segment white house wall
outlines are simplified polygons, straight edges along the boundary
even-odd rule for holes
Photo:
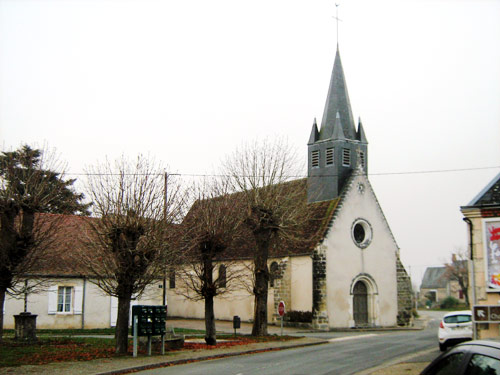
[[[37,315],[37,329],[66,329],[70,328],[77,329],[82,328],[82,321],[85,329],[96,328],[109,328],[112,322],[111,305],[111,297],[105,294],[94,284],[81,278],[63,278],[48,280],[40,292],[28,294],[27,311]],[[72,287],[71,312],[57,312],[55,308],[50,306],[51,294],[58,286]],[[4,329],[14,329],[14,316],[24,311],[24,298],[16,299],[7,295],[4,308]],[[162,291],[156,284],[149,287],[148,291],[139,302],[140,304],[155,305],[162,305]],[[81,292],[81,299],[77,296]],[[85,296],[82,295],[85,288]]]
[[[235,315],[239,316],[244,322],[253,319],[254,296],[244,287],[235,288],[231,286],[234,290],[225,293],[214,298],[214,312],[216,319],[225,320],[232,320]],[[176,288],[167,288],[168,312],[168,317],[175,317],[204,319],[204,301],[195,301],[177,293],[185,288],[181,288],[182,279],[176,276]],[[240,262],[234,262],[225,265],[228,267],[236,267],[246,271],[250,269],[250,264],[247,260]],[[246,284],[250,285],[250,277]]]
[[[311,311],[312,307],[312,260],[310,256],[302,256],[300,257],[274,258],[269,260],[269,264],[275,261],[279,264],[285,260],[286,268],[285,273],[287,273],[286,282],[282,289],[286,292],[287,296],[282,298],[287,300],[287,310]],[[214,311],[216,319],[225,320],[232,320],[234,316],[239,316],[242,321],[252,321],[254,317],[254,295],[249,291],[252,287],[239,289],[223,295],[214,299]],[[204,301],[198,301],[196,302],[188,299],[181,295],[177,294],[174,289],[168,289],[167,293],[168,297],[168,315],[174,317],[197,318],[204,319]],[[270,286],[268,294],[268,322],[272,322],[275,317],[277,303],[280,301],[275,300],[274,288]],[[238,266],[248,271],[248,279],[251,279],[249,261],[242,261]],[[277,284],[283,282],[281,279]],[[181,280],[176,280],[177,284]],[[277,299],[282,299],[279,295]]]
[[[358,176],[353,179],[351,186],[337,211],[333,224],[322,246],[327,247],[327,306],[329,323],[329,327],[354,327],[353,302],[351,291],[355,278],[364,276],[373,279],[372,296],[369,300],[369,324],[377,326],[396,326],[397,310],[397,294],[396,261],[397,247],[373,192],[369,184],[364,176]],[[355,245],[351,234],[353,223],[360,218],[366,220],[372,227],[372,241],[364,250]],[[363,184],[363,189],[358,189],[358,183]]]

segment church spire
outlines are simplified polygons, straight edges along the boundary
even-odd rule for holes
[[[356,139],[356,132],[350,103],[347,88],[346,82],[342,66],[338,45],[337,46],[336,54],[328,92],[321,124],[320,135],[320,140],[328,139],[334,126],[336,121],[337,113],[340,113],[340,121],[343,127],[343,133],[347,139]]]
[[[336,54],[323,116],[319,132],[315,121],[312,128],[308,144],[308,202],[316,202],[334,199],[340,195],[350,175],[358,168],[367,173],[368,158],[367,149],[368,144],[363,126],[360,119],[356,129],[353,117],[339,51],[337,46]]]
[[[319,134],[317,126],[316,118],[314,118],[314,120],[309,140],[308,145],[313,144],[319,139]]]

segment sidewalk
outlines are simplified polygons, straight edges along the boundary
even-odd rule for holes
[[[274,350],[282,350],[297,347],[325,344],[329,341],[319,338],[307,337],[297,337],[297,339],[283,342],[263,342],[225,348],[219,348],[208,350],[187,350],[168,352],[164,355],[141,356],[136,358],[131,357],[102,359],[83,362],[66,362],[37,366],[24,366],[12,368],[0,368],[0,374],[27,374],[54,375],[77,374],[111,375],[124,374],[154,368],[164,367],[201,360],[207,360]],[[423,368],[430,362],[429,354],[424,353],[423,355],[405,358],[400,361],[357,374],[358,375],[394,375],[403,373],[409,375],[418,375]],[[200,320],[174,319],[169,319],[166,325],[181,328],[204,330],[204,321]],[[232,322],[217,321],[217,333],[233,333]],[[304,336],[304,330],[299,328],[284,327],[283,334],[293,336]],[[247,334],[251,333],[251,324],[242,322],[238,333]],[[277,326],[268,326],[269,334],[280,334],[281,328]],[[343,335],[339,331],[339,336]]]

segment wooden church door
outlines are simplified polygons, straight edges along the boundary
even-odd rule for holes
[[[364,326],[368,325],[368,297],[366,284],[362,281],[358,281],[355,285],[353,290],[354,294],[353,304],[354,312],[354,320],[356,326]]]

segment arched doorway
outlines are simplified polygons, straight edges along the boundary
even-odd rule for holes
[[[355,326],[368,326],[368,294],[367,285],[362,281],[357,281],[353,289],[353,314]]]

